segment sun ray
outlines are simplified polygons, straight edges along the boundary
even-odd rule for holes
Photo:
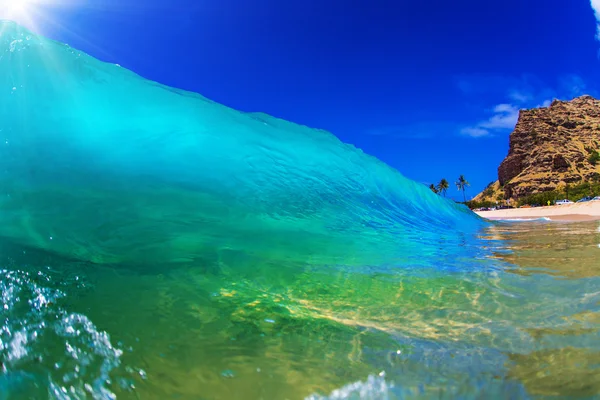
[[[63,9],[79,5],[86,0],[0,0],[0,20],[10,20],[22,25],[35,32],[40,33],[37,17],[41,15],[45,16],[50,13],[51,9],[58,8]]]
[[[101,53],[106,53],[60,22],[60,18],[53,17],[54,11],[58,9],[64,7],[74,6],[83,2],[83,0],[0,0],[0,20],[10,20],[30,30],[34,36],[39,35],[43,35],[45,30],[55,31],[72,37]],[[51,52],[47,52],[40,60],[47,70],[56,71],[53,75],[59,84],[64,77],[63,71],[65,67],[58,58],[54,57]],[[2,29],[10,27],[8,23],[0,25],[0,38],[4,33]],[[19,67],[24,70],[27,66],[23,65]]]
[[[37,0],[0,0],[0,19],[13,21],[31,29],[35,29],[35,22],[31,15],[33,10],[37,8]]]

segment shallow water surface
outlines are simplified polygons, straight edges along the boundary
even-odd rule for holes
[[[598,222],[582,223],[523,222],[491,225],[460,243],[448,243],[461,251],[440,247],[422,260],[410,258],[386,267],[323,265],[295,260],[274,264],[228,250],[217,251],[200,262],[175,268],[143,270],[136,266],[102,266],[72,261],[4,241],[0,248],[3,271],[0,275],[2,305],[0,398],[75,398],[214,399],[401,398],[591,398],[600,394],[600,234]]]

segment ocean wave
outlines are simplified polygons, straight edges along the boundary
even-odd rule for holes
[[[3,188],[0,236],[18,243],[72,258],[102,264],[128,263],[142,266],[192,263],[208,252],[226,248],[281,261],[315,254],[323,263],[360,265],[392,263],[407,254],[430,253],[422,244],[441,240],[458,241],[486,223],[464,207],[433,193],[424,185],[411,180],[386,164],[329,133],[262,114],[239,112],[195,94],[150,82],[121,67],[102,62],[64,44],[35,35],[14,23],[0,22],[0,87],[13,88],[0,93],[0,128],[3,137],[0,147],[0,184]]]

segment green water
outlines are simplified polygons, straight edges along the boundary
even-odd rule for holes
[[[29,372],[37,378],[14,383],[8,398],[21,398],[28,390],[36,396],[46,396],[49,386],[68,394],[66,398],[110,398],[109,392],[123,399],[298,399],[326,394],[343,387],[341,398],[389,398],[591,398],[600,394],[600,227],[598,222],[580,223],[527,223],[492,225],[464,243],[474,257],[463,260],[439,260],[440,266],[427,269],[401,265],[387,269],[317,268],[308,263],[266,264],[228,252],[216,253],[211,261],[164,271],[146,271],[121,265],[112,267],[63,260],[51,255],[2,242],[1,255],[8,271],[20,271],[21,285],[61,291],[64,295],[40,307],[9,308],[10,318],[32,321],[31,310],[46,310],[38,316],[49,324],[56,315],[83,315],[94,325],[93,334],[73,343],[74,337],[42,334],[19,347],[28,354],[18,357],[19,346],[6,346],[1,356],[6,376]],[[456,261],[478,266],[467,271],[444,271],[443,264]],[[84,355],[95,353],[96,367],[82,372]],[[10,287],[18,284],[3,276],[3,298],[11,297]],[[96,342],[102,333],[110,335],[107,342]],[[66,344],[81,350],[75,358]]]

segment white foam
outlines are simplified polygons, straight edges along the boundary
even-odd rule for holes
[[[352,383],[338,389],[336,389],[327,396],[322,396],[315,393],[304,400],[332,400],[353,399],[386,400],[390,398],[390,389],[394,386],[385,382],[385,380],[381,373],[379,376],[370,375],[366,381],[360,381]]]
[[[26,346],[28,341],[27,334],[25,330],[16,332],[12,335],[12,339],[8,345],[7,360],[12,361],[19,360],[27,355],[28,351]]]
[[[500,219],[496,219],[496,221],[509,222],[526,222],[545,221],[552,221],[550,218],[546,217],[541,217],[539,218],[514,218]]]
[[[45,368],[49,378],[47,389],[52,398],[63,399],[113,399],[117,397],[106,387],[110,372],[120,364],[121,350],[113,346],[107,333],[98,330],[89,318],[82,314],[70,313],[58,305],[60,299],[66,295],[59,290],[40,286],[40,280],[44,285],[52,279],[40,272],[34,275],[18,270],[1,270],[0,275],[0,352],[0,363],[3,367],[3,372],[27,372],[32,360]],[[51,347],[56,348],[57,340],[62,344],[64,351],[41,354],[40,349]]]

